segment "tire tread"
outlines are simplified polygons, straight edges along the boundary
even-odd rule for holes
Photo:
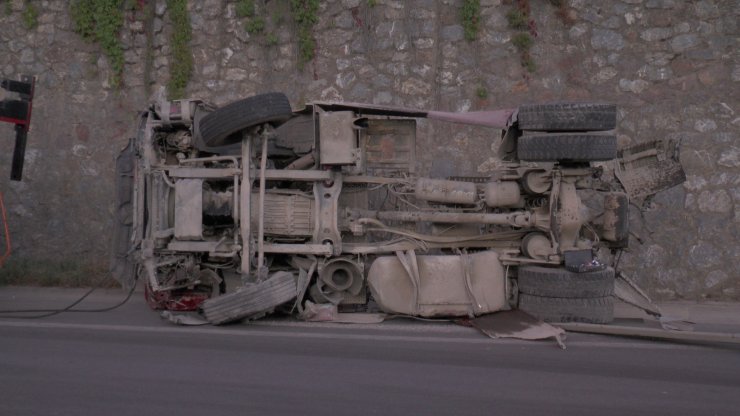
[[[519,106],[518,122],[520,130],[547,131],[598,131],[613,130],[616,126],[616,105],[599,103],[550,103],[546,104],[535,104]]]

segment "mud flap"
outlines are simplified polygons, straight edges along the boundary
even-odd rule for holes
[[[618,179],[624,187],[630,199],[647,197],[680,184],[686,180],[685,173],[679,161],[679,143],[674,140],[658,140],[632,146],[619,151],[616,161],[615,172]]]

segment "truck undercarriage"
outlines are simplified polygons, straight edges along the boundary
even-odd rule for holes
[[[308,301],[350,311],[378,310],[386,313],[426,317],[471,317],[517,307],[545,320],[606,323],[612,320],[614,282],[613,253],[626,247],[629,237],[629,199],[644,197],[681,182],[684,176],[669,143],[657,141],[618,151],[615,137],[616,107],[608,104],[544,104],[490,112],[449,113],[348,103],[312,103],[294,112],[284,94],[271,93],[254,96],[217,108],[197,100],[158,101],[140,116],[137,133],[117,159],[117,212],[112,266],[116,277],[128,287],[141,277],[149,304],[155,309],[200,310],[208,321],[217,324],[260,317],[276,309],[302,314]],[[424,178],[416,173],[416,122],[420,117],[503,129],[499,154],[503,162],[487,177]]]

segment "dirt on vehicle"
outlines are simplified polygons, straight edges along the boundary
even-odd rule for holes
[[[619,150],[615,134],[617,106],[600,103],[554,103],[483,112],[452,113],[351,103],[312,102],[295,111],[282,93],[268,93],[239,100],[219,108],[197,100],[157,101],[139,117],[137,133],[117,159],[117,209],[113,261],[115,276],[126,286],[142,278],[150,307],[171,310],[200,310],[212,324],[258,318],[276,310],[307,317],[307,309],[353,312],[375,311],[421,317],[473,317],[516,307],[549,322],[609,323],[613,318],[616,255],[629,244],[629,202],[683,182],[684,174],[674,152],[676,144],[659,140]],[[486,126],[501,134],[498,167],[486,177],[421,177],[416,172],[416,122],[422,118]]]

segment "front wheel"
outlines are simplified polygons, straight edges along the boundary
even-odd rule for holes
[[[199,123],[198,132],[206,146],[217,147],[239,142],[241,138],[240,132],[247,128],[265,123],[269,123],[276,126],[288,120],[292,115],[292,109],[286,96],[281,93],[266,93],[235,101],[204,116]]]

